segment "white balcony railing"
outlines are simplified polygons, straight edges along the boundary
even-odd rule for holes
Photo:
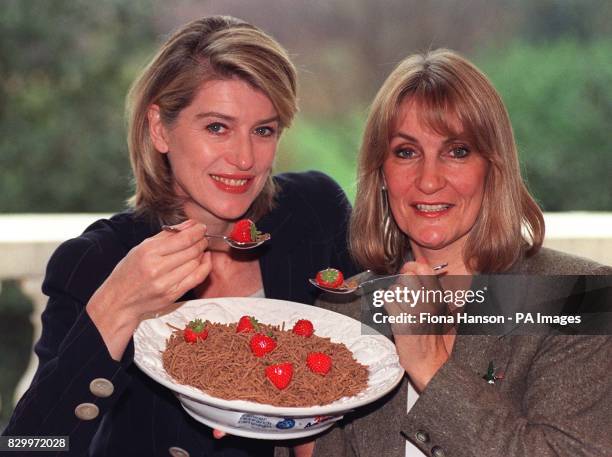
[[[46,298],[41,291],[41,285],[47,261],[52,253],[62,241],[77,236],[92,222],[107,215],[99,214],[21,214],[17,215],[0,215],[0,281],[10,279],[18,281],[24,294],[32,300],[34,308],[30,318],[34,329],[34,343],[40,337],[40,315],[46,303]],[[601,213],[573,212],[571,213],[551,213],[545,215],[547,233],[545,245],[549,247],[592,259],[604,264],[612,265],[612,213]],[[32,355],[27,369],[16,388],[14,395],[16,401],[28,387],[37,365],[37,359]]]

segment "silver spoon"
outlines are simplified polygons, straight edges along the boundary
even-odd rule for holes
[[[321,285],[317,283],[315,279],[309,278],[309,282],[316,287],[327,292],[338,294],[349,294],[354,292],[364,284],[368,283],[373,281],[371,280],[359,283],[353,280],[346,281],[340,286],[336,288],[326,287]],[[448,263],[444,263],[433,267],[432,270],[437,271],[441,270],[448,266]]]
[[[252,249],[259,246],[270,239],[271,235],[268,233],[263,233],[258,235],[256,241],[250,242],[241,242],[234,240],[228,236],[222,235],[209,234],[205,234],[205,237],[210,238],[217,239],[221,239],[227,243],[231,247],[237,249]],[[181,231],[181,230],[173,226],[166,225],[162,225],[161,229],[168,232],[177,233]]]

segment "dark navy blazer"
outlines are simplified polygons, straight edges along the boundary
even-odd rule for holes
[[[56,455],[127,456],[168,456],[172,446],[184,449],[192,456],[248,456],[273,455],[273,442],[227,437],[221,440],[212,439],[211,430],[188,416],[172,393],[143,374],[133,363],[134,346],[131,341],[120,363],[111,358],[99,333],[85,311],[85,306],[94,292],[131,248],[160,231],[159,225],[137,218],[129,211],[94,223],[79,237],[63,243],[49,261],[42,290],[50,298],[42,316],[43,334],[34,349],[39,359],[39,366],[31,386],[18,404],[3,435],[70,436],[70,452]],[[260,263],[266,297],[313,304],[318,291],[307,282],[318,270],[331,266],[341,269],[349,276],[357,272],[349,259],[346,246],[346,225],[350,207],[342,190],[329,177],[317,172],[281,174],[274,178],[280,187],[276,207],[258,222],[258,229],[272,234],[271,241],[261,247]],[[90,382],[96,378],[106,378],[112,382],[115,391],[108,398],[99,398],[90,392]],[[97,418],[86,421],[75,417],[75,408],[82,403],[94,403],[101,410]]]

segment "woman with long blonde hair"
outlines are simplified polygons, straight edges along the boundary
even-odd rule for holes
[[[489,289],[479,311],[492,313],[492,295],[507,288],[504,298],[536,313],[544,306],[555,309],[558,316],[579,313],[584,308],[609,310],[611,268],[542,247],[544,228],[543,214],[523,184],[511,124],[503,102],[485,75],[466,59],[451,51],[442,49],[408,57],[387,78],[372,104],[359,157],[358,189],[350,226],[350,250],[361,266],[372,271],[358,276],[360,281],[399,273],[411,288],[451,290],[458,282],[468,289],[485,277],[500,287]],[[601,336],[557,335],[558,329],[537,327],[521,336],[512,322],[494,332],[468,335],[463,325],[452,324],[438,327],[390,323],[386,328],[394,341],[406,376],[397,389],[376,403],[349,415],[328,433],[316,439],[316,456],[512,456],[605,456],[612,451],[610,431],[612,342],[608,330],[594,332]],[[410,314],[419,320],[422,301],[413,307],[391,302],[386,308],[389,315]],[[351,304],[320,303],[327,308],[361,318],[360,298]],[[454,303],[436,308],[440,317],[456,316],[460,306]],[[593,283],[597,294],[588,294]],[[476,310],[466,305],[465,314]],[[601,300],[599,309],[593,299]]]

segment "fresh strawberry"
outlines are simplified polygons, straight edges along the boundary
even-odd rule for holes
[[[330,371],[332,365],[332,361],[331,357],[324,353],[318,352],[313,352],[308,354],[307,359],[307,364],[311,371],[318,374],[325,375]]]
[[[230,234],[230,238],[235,241],[245,243],[255,242],[260,234],[255,225],[254,222],[249,219],[242,219],[237,222],[234,226]]]
[[[205,329],[205,323],[200,319],[196,319],[189,322],[185,329],[183,333],[184,339],[187,343],[194,343],[198,340],[203,341],[207,338],[208,334],[208,330]]]
[[[306,337],[311,337],[314,332],[314,328],[312,322],[308,320],[304,319],[299,319],[295,324],[292,329],[292,333]]]
[[[293,364],[289,363],[283,363],[281,364],[273,365],[266,367],[265,372],[267,378],[279,389],[284,389],[288,386],[291,381],[293,373]]]
[[[249,332],[258,329],[258,320],[251,316],[246,315],[241,317],[237,325],[236,333],[245,332]]]
[[[341,271],[334,268],[328,268],[318,272],[315,279],[317,283],[321,286],[329,288],[337,288],[341,286],[344,282],[344,277]]]
[[[256,357],[261,357],[275,349],[277,344],[274,338],[270,336],[261,333],[257,333],[250,339],[250,346],[251,350]]]

